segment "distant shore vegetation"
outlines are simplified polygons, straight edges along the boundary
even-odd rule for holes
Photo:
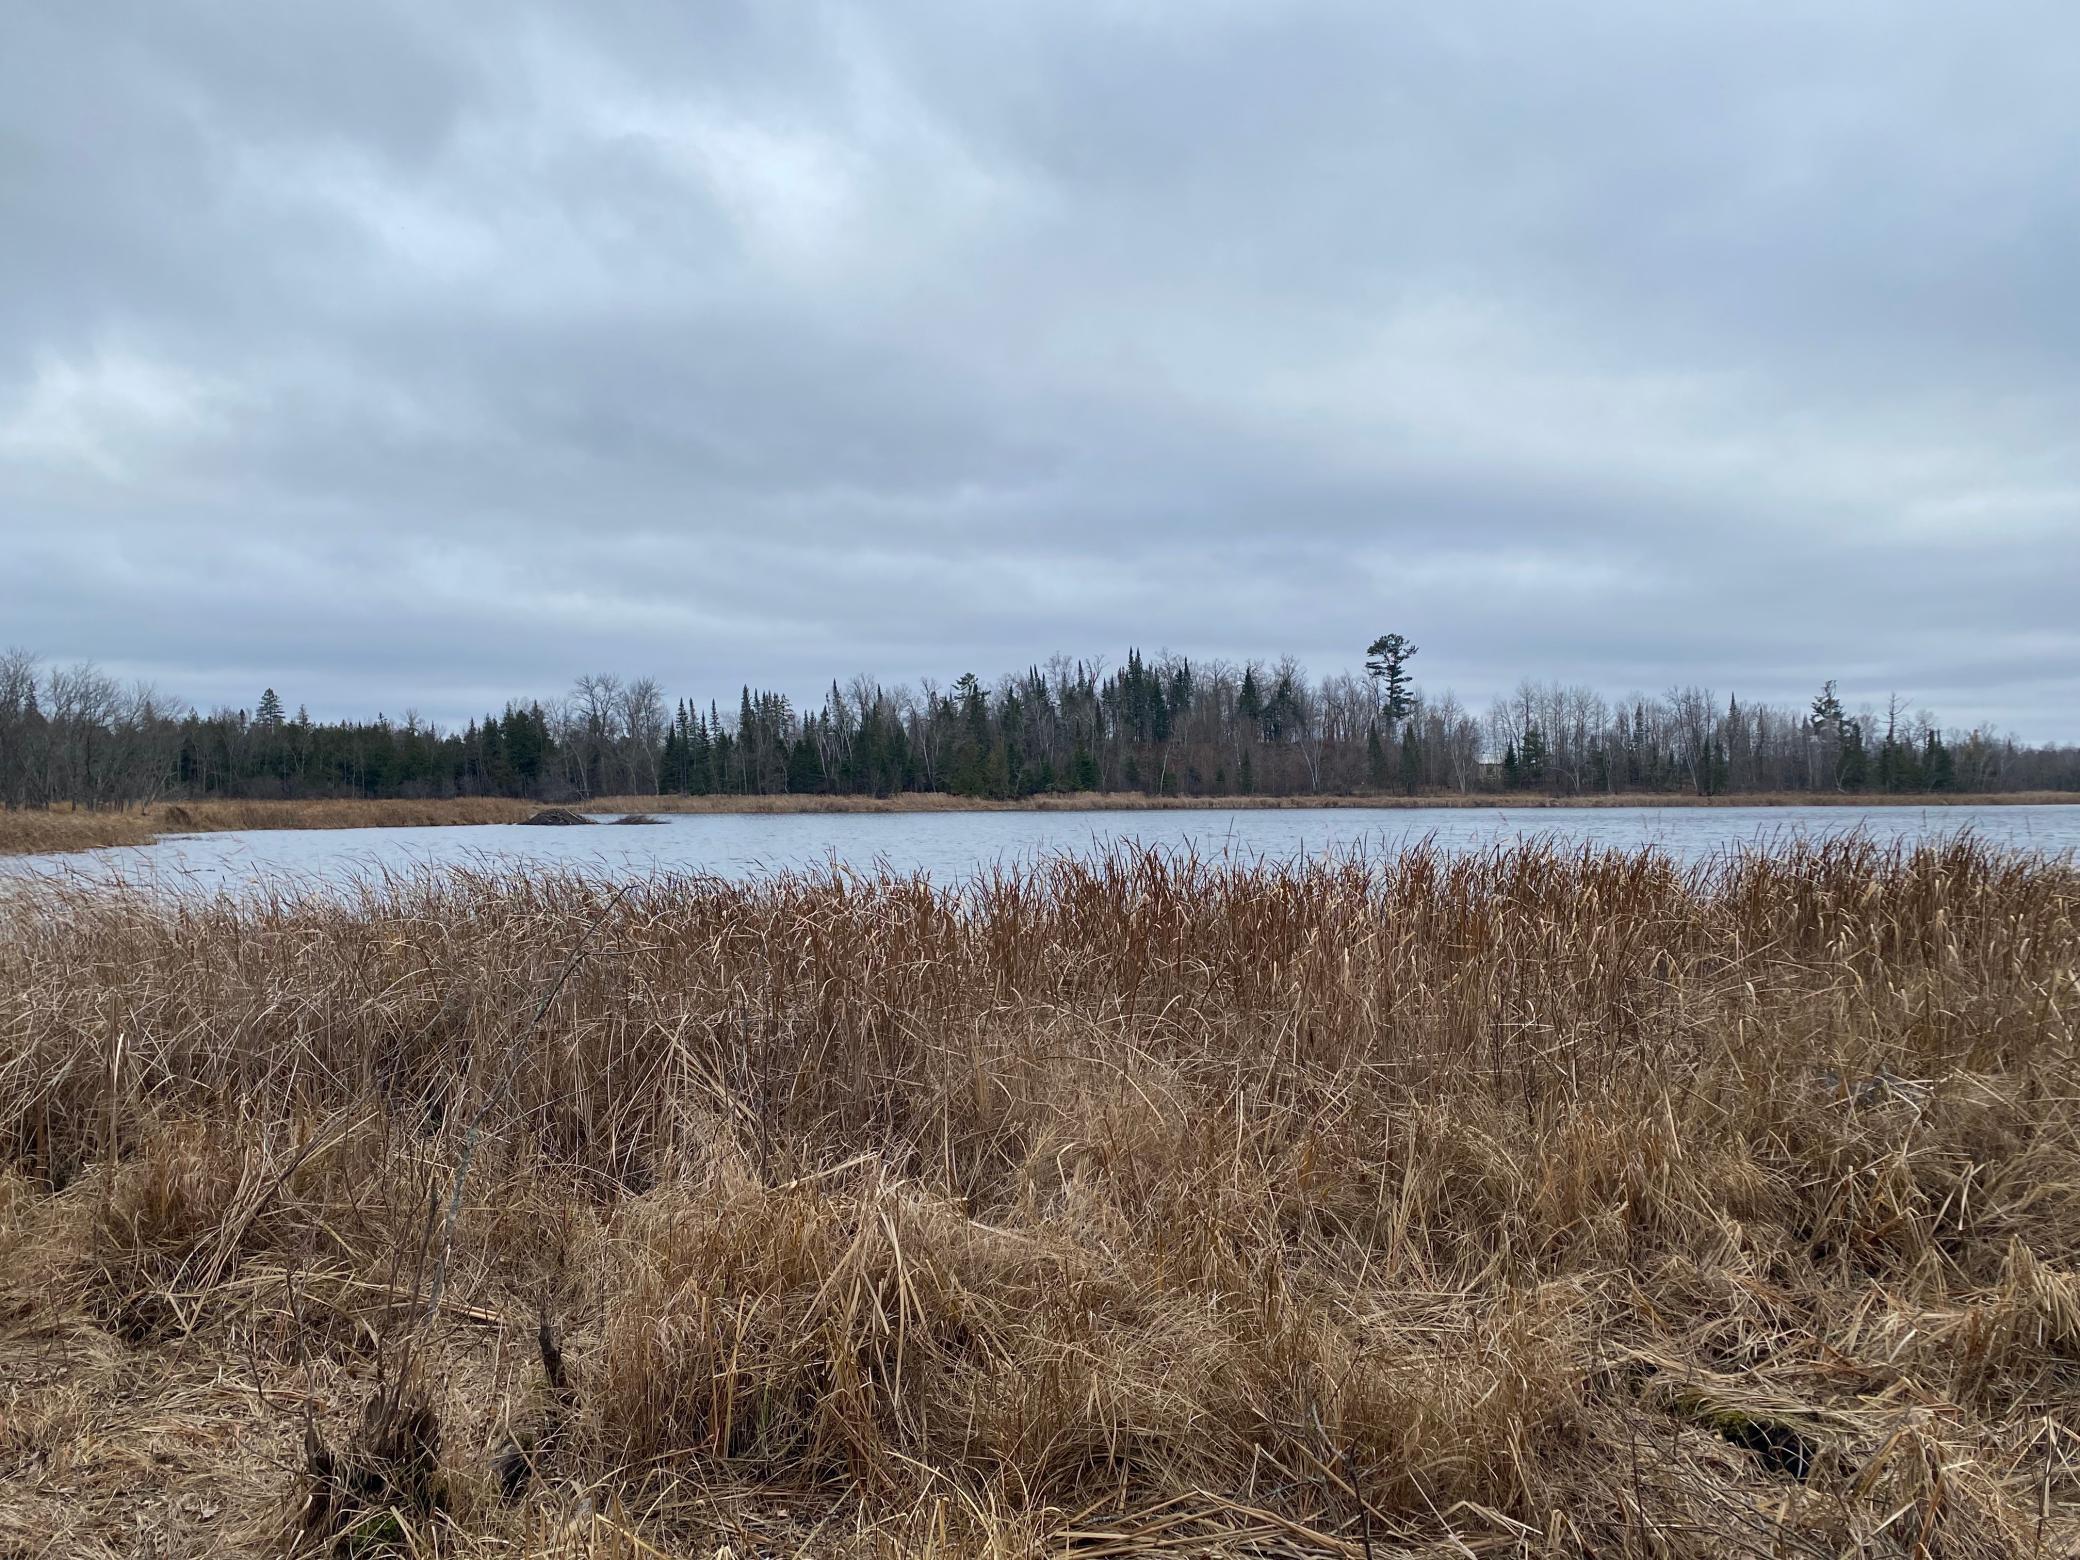
[[[1833,681],[1800,708],[1754,702],[1696,685],[1614,699],[1584,686],[1528,680],[1480,710],[1418,687],[1410,669],[1416,646],[1391,633],[1369,645],[1363,670],[1312,677],[1293,659],[1237,663],[1130,651],[1121,665],[1059,656],[988,684],[973,674],[907,686],[856,676],[805,708],[781,693],[742,687],[731,704],[670,697],[654,678],[584,675],[560,696],[516,701],[456,728],[407,716],[318,721],[268,687],[250,709],[198,710],[85,665],[55,666],[22,649],[0,654],[0,807],[111,810],[170,800],[501,799],[563,803],[609,798],[926,798],[1018,803],[1097,794],[1167,800],[1351,798],[1585,799],[1607,797],[1824,799],[1897,795],[2080,794],[2080,745],[2026,745],[1984,726],[1950,727],[1898,698],[1850,709]]]

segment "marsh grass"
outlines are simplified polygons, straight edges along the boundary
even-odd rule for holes
[[[39,854],[148,844],[161,832],[141,811],[89,810],[60,807],[0,810],[0,854]]]
[[[1679,869],[1661,855],[1523,848],[1249,867],[1141,851],[1002,871],[955,890],[900,876],[658,877],[616,891],[577,877],[446,872],[371,880],[358,894],[175,901],[42,883],[0,904],[0,1553],[272,1553],[529,1555],[1730,1554],[2057,1555],[2080,1541],[2080,1073],[2073,1042],[2080,882],[2069,864],[1998,856],[1967,840],[1907,851],[1845,838]]]
[[[163,802],[132,809],[85,810],[66,807],[0,810],[0,854],[34,854],[148,844],[165,835],[268,829],[337,829],[371,827],[415,827],[521,822],[538,809],[534,804],[499,798],[455,798],[442,800],[350,799],[265,801],[214,800]]]

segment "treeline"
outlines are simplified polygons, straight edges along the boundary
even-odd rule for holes
[[[557,698],[514,703],[454,730],[415,718],[317,722],[267,689],[251,710],[197,711],[84,666],[46,667],[22,650],[0,655],[0,803],[11,808],[67,802],[98,809],[174,797],[431,797],[489,795],[560,801],[607,795],[942,792],[1007,800],[1046,792],[1131,791],[1190,797],[1381,793],[1503,794],[2080,791],[2080,747],[2024,745],[1985,729],[1943,730],[1926,711],[1846,709],[1831,682],[1804,708],[1748,703],[1695,686],[1612,701],[1588,688],[1529,682],[1480,711],[1416,689],[1406,667],[1415,647],[1389,635],[1374,645],[1366,671],[1311,679],[1294,660],[1234,664],[1131,652],[1120,667],[1062,657],[987,685],[971,674],[911,689],[857,676],[805,709],[779,693],[742,689],[732,706],[668,700],[653,679],[585,676]]]

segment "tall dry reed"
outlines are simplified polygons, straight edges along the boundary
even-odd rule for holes
[[[618,891],[578,878],[447,873],[379,879],[352,895],[170,901],[43,884],[0,906],[0,1373],[0,1545],[57,1533],[62,1553],[121,1553],[149,1532],[175,1553],[760,1554],[2058,1554],[2080,1540],[2080,1077],[2074,1046],[2080,882],[2069,865],[1999,856],[1968,842],[1905,852],[1849,839],[1680,869],[1658,855],[1550,849],[1243,867],[1144,852],[1002,872],[957,890],[899,877],[655,878]]]

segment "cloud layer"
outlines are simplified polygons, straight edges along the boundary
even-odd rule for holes
[[[743,5],[168,7],[141,0],[15,17],[0,76],[0,638],[150,678],[199,702],[250,703],[264,683],[322,715],[388,707],[454,718],[600,666],[656,674],[675,692],[726,696],[747,679],[802,694],[855,669],[898,680],[1018,667],[1057,650],[1295,653],[1326,670],[1390,626],[1422,642],[1425,681],[1477,697],[1531,673],[1622,690],[1694,681],[1795,700],[1826,679],[2047,739],[2080,737],[2080,308],[2080,21],[2066,4],[1469,4],[1396,14],[1375,4]]]

